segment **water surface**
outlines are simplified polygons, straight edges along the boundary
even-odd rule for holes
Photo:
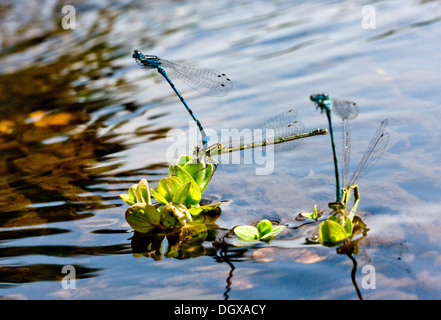
[[[9,299],[360,299],[441,299],[440,254],[440,165],[439,92],[441,57],[440,1],[200,1],[150,1],[142,3],[124,1],[76,2],[76,29],[62,29],[62,1],[7,1],[0,5],[0,178],[0,296]],[[296,150],[277,153],[270,175],[255,175],[261,164],[221,164],[203,197],[211,201],[223,200],[222,214],[204,242],[199,244],[192,255],[167,256],[168,240],[138,238],[123,218],[127,207],[118,196],[144,177],[153,187],[168,171],[170,146],[177,140],[197,135],[196,127],[166,82],[157,72],[139,69],[130,56],[133,49],[185,63],[223,70],[234,82],[234,89],[224,98],[213,98],[202,95],[175,81],[214,141],[222,129],[250,127],[276,113],[295,107],[307,130],[327,126],[325,115],[318,112],[308,98],[311,93],[327,92],[333,96],[356,101],[361,109],[358,118],[352,122],[352,171],[358,163],[378,124],[388,117],[391,140],[385,154],[372,171],[359,182],[361,195],[359,214],[370,230],[359,246],[355,261],[335,249],[304,243],[317,226],[312,224],[297,228],[301,223],[294,219],[299,212],[312,210],[314,204],[325,211],[335,192],[329,136],[306,139]],[[275,219],[292,227],[269,245],[264,244],[218,250],[219,237],[238,224],[247,224],[264,218]],[[76,289],[62,289],[64,265],[76,267]],[[376,267],[376,289],[364,289],[362,267],[368,265]],[[363,29],[363,7],[372,5],[376,12],[375,29]],[[154,241],[156,252],[147,254],[147,244]]]

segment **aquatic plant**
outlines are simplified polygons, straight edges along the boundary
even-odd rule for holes
[[[321,221],[319,227],[318,238],[312,240],[325,246],[336,246],[342,244],[347,240],[351,240],[354,236],[367,229],[366,226],[359,216],[355,216],[355,211],[351,211],[351,215],[341,214],[343,213],[337,214],[333,210],[326,220]],[[316,221],[317,223],[320,216],[315,205],[312,212],[300,213],[299,215]],[[344,193],[350,191],[345,191],[343,194],[343,198],[347,200],[349,199],[349,195]]]
[[[302,216],[304,217],[307,218],[317,221],[318,221],[319,215],[317,210],[316,205],[315,205],[312,212],[303,212],[298,214]]]
[[[246,241],[258,241],[269,242],[273,240],[276,235],[280,234],[284,230],[286,226],[284,225],[273,226],[270,220],[264,219],[259,222],[256,227],[249,225],[241,225],[237,226],[233,229],[234,233],[238,236],[239,240]]]
[[[211,164],[203,164],[189,156],[182,156],[178,161],[177,165],[170,165],[169,170],[169,177],[162,178],[159,182],[157,188],[150,188],[146,179],[143,179],[137,184],[132,185],[129,189],[127,194],[120,194],[120,196],[126,203],[130,205],[125,214],[126,220],[135,231],[142,233],[146,233],[158,229],[170,230],[196,224],[207,224],[214,223],[220,214],[219,203],[200,206],[202,195],[210,180],[213,167]],[[156,205],[152,205],[151,196],[159,203]]]

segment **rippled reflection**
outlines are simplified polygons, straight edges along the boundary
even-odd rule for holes
[[[0,269],[0,287],[7,287],[13,284],[19,284],[43,281],[61,281],[60,271],[64,265],[44,264],[30,264],[32,265],[14,266],[2,266]],[[100,271],[99,269],[88,268],[76,265],[74,265],[76,271],[76,275],[78,279],[90,278],[96,276],[96,273]]]

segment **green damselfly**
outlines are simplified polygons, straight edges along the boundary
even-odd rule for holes
[[[214,144],[206,149],[205,156],[215,167],[213,173],[217,169],[219,162],[212,158],[214,156],[237,151],[274,145],[277,150],[285,150],[295,148],[301,143],[303,138],[321,135],[325,135],[328,133],[327,129],[317,129],[306,133],[302,123],[296,119],[298,111],[290,109],[256,125],[251,129],[244,130],[239,134],[223,142]],[[198,154],[200,150],[196,146],[195,154]]]

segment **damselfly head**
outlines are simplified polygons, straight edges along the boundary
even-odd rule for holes
[[[328,94],[324,93],[320,93],[322,94],[314,94],[310,96],[310,100],[316,103],[317,106],[321,111],[322,112],[326,110],[329,111],[332,109],[332,102]]]
[[[322,93],[318,94],[314,94],[310,96],[311,101],[318,103],[320,103],[324,101],[324,100],[328,100],[330,99],[328,94],[326,93]]]
[[[138,50],[134,50],[132,56],[132,58],[137,59],[142,59],[140,58],[144,55]]]
[[[132,55],[132,56],[135,60],[137,64],[143,68],[148,69],[154,69],[158,67],[161,64],[158,57],[153,55],[145,55],[140,51],[135,49]]]

